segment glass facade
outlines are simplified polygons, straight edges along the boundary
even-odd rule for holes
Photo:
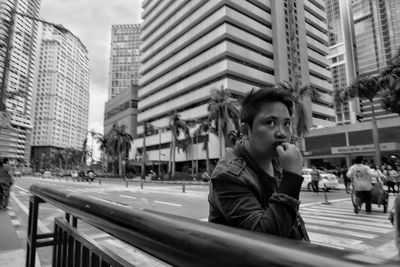
[[[110,68],[109,99],[110,99],[119,94],[123,90],[129,88],[133,85],[138,85],[140,74],[139,76],[140,60],[140,44],[141,46],[140,35],[141,32],[139,24],[131,24],[127,25],[112,25],[111,48]]]

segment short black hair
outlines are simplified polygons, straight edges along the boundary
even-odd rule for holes
[[[243,99],[241,107],[240,118],[242,123],[247,123],[251,128],[255,117],[259,112],[262,106],[262,104],[276,102],[280,102],[284,104],[288,109],[290,116],[292,116],[294,99],[293,95],[287,90],[280,88],[270,86],[272,87],[263,87],[257,90],[258,89],[253,88],[247,96]]]
[[[354,161],[355,164],[359,164],[363,163],[364,157],[362,156],[357,156]]]

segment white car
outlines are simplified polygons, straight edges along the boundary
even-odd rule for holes
[[[322,179],[319,182],[319,189],[325,190],[329,191],[330,189],[334,189],[338,188],[338,180],[336,176],[336,175],[328,173],[324,171],[320,170],[318,170]],[[312,192],[311,177],[312,168],[303,168],[302,171],[302,175],[304,179],[301,188],[303,189],[307,189]]]
[[[41,176],[44,178],[52,178],[52,173],[49,171],[44,171],[43,175]]]

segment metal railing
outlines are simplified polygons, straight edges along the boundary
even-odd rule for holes
[[[107,201],[103,201],[75,193],[71,194],[43,185],[34,185],[30,187],[31,192],[26,266],[35,266],[36,247],[53,246],[53,266],[135,266],[108,249],[92,240],[78,230],[78,222],[83,221],[140,250],[169,265],[176,266],[329,266],[398,266],[398,262],[376,259],[372,263],[368,255],[357,254],[353,252],[334,249],[268,235],[243,230],[149,210],[143,210],[135,209]],[[40,204],[44,202],[48,203],[67,212],[65,218],[55,218],[54,233],[37,234],[38,215]]]

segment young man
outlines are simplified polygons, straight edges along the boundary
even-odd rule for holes
[[[298,148],[290,142],[292,134],[292,118],[293,104],[291,95],[287,91],[273,88],[263,88],[256,91],[252,90],[243,100],[241,112],[242,133],[244,137],[241,143],[237,144],[233,150],[220,159],[211,177],[209,199],[210,209],[208,221],[212,222],[245,229],[300,240],[310,241],[303,221],[299,214],[299,193],[303,179],[302,174],[303,158]],[[278,171],[273,162],[279,162],[282,172],[281,179],[277,179]]]
[[[319,173],[318,169],[314,166],[312,166],[311,179],[312,186],[313,190],[313,194],[319,194],[319,182],[321,179],[320,173]]]
[[[4,158],[0,163],[0,209],[6,209],[8,204],[9,198],[10,188],[14,181],[10,173],[10,167],[8,164],[8,158]]]
[[[371,192],[372,188],[371,177],[378,177],[378,175],[372,171],[369,166],[363,164],[363,156],[357,156],[354,161],[354,163],[349,169],[346,176],[352,180],[356,198],[355,200],[354,211],[357,215],[359,211],[363,202],[365,201],[366,211],[369,215],[371,212]]]

